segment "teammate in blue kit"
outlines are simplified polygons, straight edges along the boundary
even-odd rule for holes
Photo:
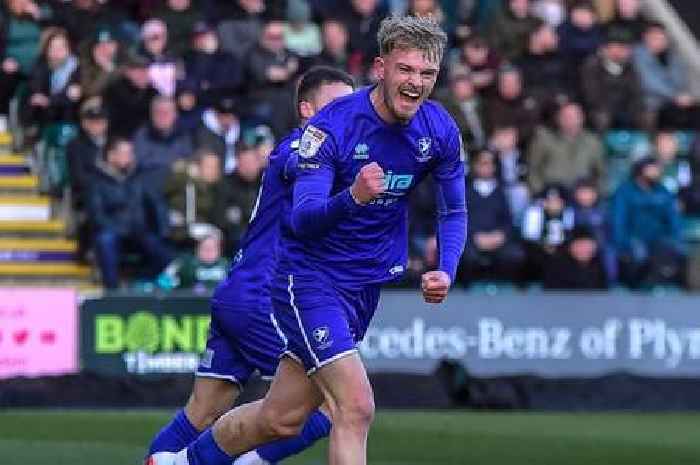
[[[279,143],[270,156],[269,162],[247,232],[227,278],[217,288],[212,298],[212,317],[206,350],[197,372],[192,394],[184,410],[179,411],[171,422],[154,438],[149,451],[150,464],[167,463],[174,454],[184,448],[221,415],[230,409],[249,377],[257,370],[264,377],[273,377],[284,346],[272,314],[269,289],[276,259],[281,217],[289,213],[284,199],[291,196],[290,186],[295,174],[301,129],[297,129]],[[341,70],[325,67],[316,67],[308,71],[299,82],[297,103],[302,124],[330,101],[353,91],[353,79]],[[327,415],[317,410],[310,416],[306,426],[299,436],[264,446],[237,459],[234,464],[245,465],[274,463],[311,445],[315,440],[328,435],[330,424]]]
[[[380,284],[400,278],[405,269],[407,258],[407,196],[426,175],[432,175],[437,184],[439,268],[422,276],[422,289],[425,301],[438,304],[446,297],[465,243],[466,223],[464,168],[459,130],[445,110],[427,99],[434,87],[447,37],[432,19],[394,16],[382,22],[378,37],[381,55],[374,61],[378,84],[334,101],[313,117],[302,135],[290,220],[283,230],[277,273],[272,282],[272,296],[276,319],[287,342],[285,353],[265,400],[233,409],[175,458],[176,465],[225,465],[240,454],[270,440],[297,434],[309,414],[326,402],[332,421],[329,455],[330,465],[360,465],[366,463],[366,440],[374,412],[372,389],[355,346],[365,333],[377,305]]]

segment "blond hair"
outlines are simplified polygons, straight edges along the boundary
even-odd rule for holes
[[[438,23],[431,17],[397,16],[390,16],[382,21],[377,37],[381,56],[386,56],[396,49],[417,49],[423,52],[425,58],[438,64],[442,59],[447,42],[447,36]]]

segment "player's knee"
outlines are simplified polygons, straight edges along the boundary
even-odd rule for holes
[[[186,408],[188,418],[195,428],[201,431],[212,425],[217,419],[228,411],[231,407],[231,403],[226,399],[207,397],[201,396],[193,393],[188,402]]]
[[[263,428],[269,439],[281,439],[294,437],[300,434],[303,427],[305,417],[300,412],[292,411],[283,412],[277,409],[268,407],[263,409],[261,417],[263,424]]]
[[[358,430],[367,430],[374,420],[375,406],[373,397],[371,392],[363,395],[357,396],[350,401],[338,404],[336,408],[336,413],[333,417],[333,424],[341,424],[347,427]]]

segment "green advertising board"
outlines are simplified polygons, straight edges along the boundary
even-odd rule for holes
[[[84,370],[105,374],[118,375],[132,374],[141,375],[168,375],[195,372],[201,354],[205,348],[210,318],[209,311],[209,299],[200,297],[107,297],[102,299],[86,300],[81,307],[81,357]]]

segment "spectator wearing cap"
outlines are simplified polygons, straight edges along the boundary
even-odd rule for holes
[[[476,34],[472,34],[463,41],[460,48],[456,52],[451,55],[448,67],[451,73],[459,70],[468,71],[471,77],[472,83],[477,93],[484,96],[495,89],[496,85],[498,70],[501,65],[501,61],[497,55],[489,46],[486,40],[481,36]]]
[[[41,57],[32,73],[29,83],[28,116],[29,121],[37,123],[41,125],[53,122],[68,122],[77,121],[78,103],[82,96],[82,91],[79,81],[80,72],[78,59],[72,52],[68,35],[64,29],[56,28],[48,28],[43,33],[41,47]]]
[[[646,157],[635,163],[630,179],[619,187],[613,197],[611,207],[611,220],[613,244],[620,259],[620,268],[622,280],[632,287],[645,287],[660,284],[681,283],[683,279],[686,248],[681,236],[681,219],[676,196],[669,192],[660,182],[661,170],[658,161],[651,157]]]
[[[463,142],[468,151],[485,146],[487,141],[487,134],[483,119],[483,106],[480,98],[476,93],[470,74],[465,70],[459,69],[450,76],[448,90],[437,94],[437,98],[454,119],[460,131]]]
[[[533,192],[540,192],[546,184],[558,183],[570,189],[579,178],[591,178],[601,186],[604,179],[605,171],[603,155],[603,146],[598,136],[584,129],[584,115],[581,106],[573,101],[561,106],[557,112],[556,131],[543,126],[539,128],[528,150],[528,179],[530,187]]]
[[[521,231],[524,242],[527,258],[528,278],[540,279],[542,275],[546,262],[551,259],[565,241],[568,233],[575,227],[575,219],[574,212],[568,202],[568,192],[563,186],[555,184],[548,184],[535,198],[524,213]]]
[[[461,266],[461,279],[466,285],[476,279],[495,279],[518,280],[520,273],[520,269],[525,259],[524,251],[514,236],[514,223],[503,186],[497,176],[497,160],[495,154],[488,150],[477,151],[471,162],[470,174],[467,178],[467,203],[470,207],[469,223],[468,228],[469,238]]]
[[[536,99],[526,94],[523,85],[523,76],[519,69],[511,66],[505,66],[499,69],[496,92],[486,100],[485,117],[487,128],[491,130],[496,127],[511,126],[519,128],[520,134],[520,142],[522,147],[526,147],[541,119],[541,111]]]
[[[597,54],[589,57],[584,63],[581,69],[581,93],[584,105],[590,116],[593,127],[600,132],[613,128],[635,128],[648,125],[649,118],[645,115],[643,97],[639,76],[630,62],[632,38],[627,31],[616,29],[609,29],[604,43]]]
[[[220,199],[216,214],[217,226],[225,232],[227,246],[226,250],[232,253],[239,248],[241,239],[247,228],[258,194],[264,160],[260,159],[256,147],[241,139],[236,148],[236,169],[224,178],[225,189],[224,194]]]
[[[660,23],[652,22],[647,25],[644,30],[642,43],[635,47],[633,54],[633,63],[640,77],[646,109],[653,117],[660,127],[672,127],[678,129],[700,129],[700,112],[697,99],[691,95],[688,82],[689,70],[676,50],[671,47],[669,37],[665,27]]]
[[[536,99],[540,108],[549,108],[569,99],[573,92],[573,77],[565,59],[559,49],[559,41],[557,33],[549,24],[539,21],[537,26],[532,30],[528,37],[528,43],[526,51],[514,61],[515,66],[521,70],[524,81],[524,86],[530,96]]]
[[[179,85],[183,90],[180,99],[182,105],[183,95],[192,102],[185,109],[197,108],[202,110],[211,107],[219,98],[235,96],[240,93],[243,79],[243,69],[234,56],[220,48],[219,40],[215,30],[212,26],[204,22],[197,22],[194,27],[192,33],[192,49],[184,56],[185,78]]]
[[[544,265],[543,288],[550,290],[603,290],[608,288],[608,279],[601,258],[600,247],[591,231],[584,228],[575,228],[565,243]]]
[[[177,76],[177,65],[176,58],[171,53],[169,49],[169,38],[167,26],[163,21],[157,18],[153,18],[146,21],[143,25],[141,30],[142,46],[140,52],[149,60],[148,73],[151,84],[161,95],[170,96],[175,96]]]
[[[284,32],[286,48],[300,57],[304,58],[317,55],[321,52],[322,46],[321,35],[318,25],[311,21],[311,10],[308,4],[305,0],[288,0],[286,17],[287,21]]]
[[[120,67],[119,77],[106,87],[103,96],[105,105],[110,117],[110,128],[113,134],[131,137],[136,130],[148,121],[151,98],[157,94],[151,84],[148,73],[148,59],[132,52],[127,58],[125,63]]]
[[[219,3],[215,9],[218,15],[208,18],[209,21],[218,23],[217,30],[223,50],[234,55],[239,62],[244,62],[246,57],[258,41],[263,27],[263,22],[266,6],[264,0],[237,0],[232,2],[227,0]]]
[[[230,97],[226,97],[218,100],[213,107],[204,111],[200,122],[194,133],[194,147],[197,151],[204,149],[212,151],[220,157],[224,173],[229,174],[233,172],[236,167],[236,154],[235,149],[241,133],[241,126],[240,115],[237,101]]]
[[[99,160],[90,185],[90,194],[88,198],[88,216],[91,223],[94,236],[93,241],[104,286],[109,289],[117,288],[119,284],[119,270],[124,248],[129,243],[145,256],[147,260],[144,267],[150,275],[155,276],[172,260],[172,254],[166,240],[168,232],[167,209],[160,193],[154,191],[149,175],[139,168],[135,160],[131,142],[127,139],[118,137],[111,140],[106,147],[105,160]]]
[[[193,28],[196,24],[205,20],[204,13],[204,9],[199,6],[197,0],[166,0],[160,9],[154,13],[154,17],[160,19],[165,23],[169,38],[169,50],[176,56],[181,57],[190,49],[191,35]]]
[[[176,161],[193,156],[193,144],[190,134],[182,130],[178,124],[178,112],[176,103],[173,98],[162,96],[155,96],[151,102],[150,107],[150,121],[137,130],[133,137],[134,151],[137,161],[142,167],[150,170],[154,176],[153,181],[155,186],[162,187]]]
[[[278,137],[290,127],[290,117],[293,113],[291,106],[294,81],[300,69],[300,63],[298,57],[286,48],[284,37],[284,22],[273,20],[265,24],[258,45],[252,50],[247,58],[247,76],[248,90],[255,117],[269,124]]]
[[[575,73],[586,59],[597,51],[603,41],[604,32],[602,26],[599,24],[597,15],[593,6],[589,1],[578,1],[572,8],[568,18],[557,30],[559,36],[560,50],[562,54],[567,60],[571,70]]]
[[[88,98],[101,95],[107,86],[118,77],[118,70],[117,66],[120,50],[119,43],[109,29],[105,28],[100,28],[96,32],[91,42],[83,49],[83,53],[81,57],[81,67],[80,82],[83,90],[84,98]]]
[[[524,53],[527,47],[529,33],[537,27],[538,19],[533,16],[530,11],[530,4],[529,0],[507,0],[499,13],[494,16],[487,29],[487,37],[490,44],[502,56],[506,59],[512,60]]]
[[[135,25],[122,5],[124,2],[93,0],[79,0],[67,2],[51,2],[56,8],[54,22],[67,30],[72,43],[81,46],[92,40],[98,30],[106,28],[119,35],[121,39],[127,39],[128,33]]]

